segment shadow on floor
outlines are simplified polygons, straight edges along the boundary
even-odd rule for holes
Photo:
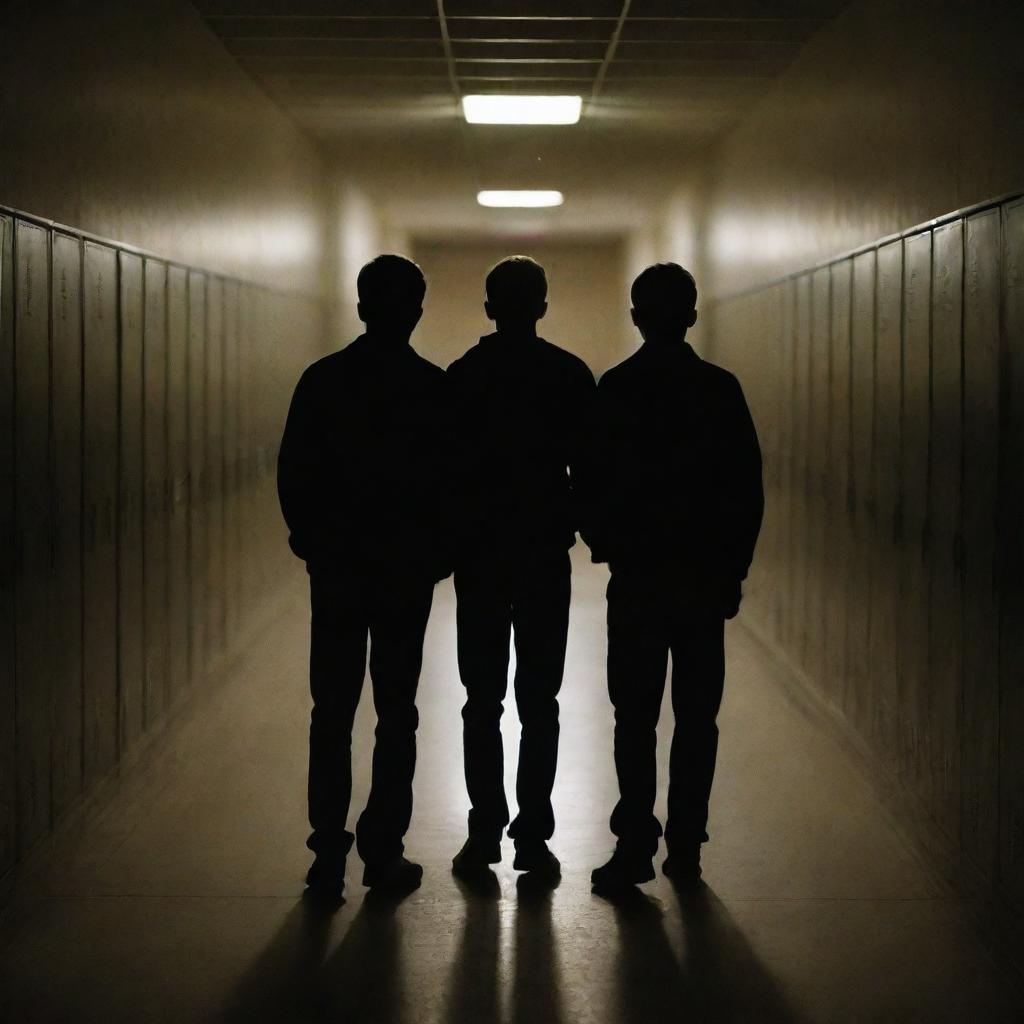
[[[292,910],[272,942],[239,983],[229,999],[222,1019],[231,1023],[253,1022],[311,1024],[323,1021],[345,1021],[390,1024],[406,1019],[406,1000],[399,957],[398,926],[394,912],[401,901],[368,893],[334,953],[325,959],[333,915],[332,911],[303,900]]]
[[[619,970],[616,982],[617,1021],[626,1022],[676,1022],[683,1019],[705,1022],[757,1022],[761,1024],[797,1024],[802,1018],[789,1006],[776,981],[760,962],[720,900],[706,887],[677,894],[680,915],[668,914],[658,902],[641,893],[614,903],[619,936]],[[666,928],[682,927],[682,960],[672,947]]]

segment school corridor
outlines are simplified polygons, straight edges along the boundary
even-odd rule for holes
[[[244,0],[13,0],[0,6],[0,1022],[380,1022],[384,1024],[617,1024],[621,1022],[1012,1022],[1024,1019],[1024,48],[1024,8],[1007,0]],[[765,517],[739,615],[726,626],[727,675],[702,887],[675,890],[661,873],[627,900],[592,893],[589,875],[613,850],[608,818],[617,797],[605,659],[607,570],[576,542],[554,808],[561,883],[546,889],[513,870],[509,839],[491,884],[470,885],[450,873],[467,828],[453,580],[436,586],[423,654],[414,813],[406,853],[424,866],[423,885],[402,899],[368,892],[353,850],[343,906],[304,901],[310,580],[289,548],[276,494],[277,454],[289,401],[302,368],[360,335],[355,276],[370,258],[393,251],[417,261],[428,287],[413,349],[445,368],[492,328],[483,310],[485,273],[507,254],[529,254],[547,270],[549,307],[538,331],[602,374],[638,349],[629,284],[650,263],[682,263],[698,282],[694,351],[737,374],[756,424],[764,461]],[[367,685],[353,734],[353,822],[367,796],[375,717]],[[659,815],[664,818],[672,711],[667,697],[659,726]],[[519,720],[510,691],[502,722],[511,801]]]

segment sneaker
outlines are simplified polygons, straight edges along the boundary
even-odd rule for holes
[[[419,887],[421,883],[423,870],[421,865],[411,862],[400,854],[392,859],[365,865],[362,884],[370,888],[393,892],[409,892]]]
[[[552,853],[544,841],[516,844],[516,851],[513,866],[515,870],[527,872],[536,878],[555,879],[560,878],[561,873],[559,860],[556,855]]]
[[[596,892],[611,894],[629,892],[637,885],[655,879],[655,874],[652,857],[625,853],[617,848],[610,859],[603,865],[593,870],[591,876],[592,887]]]
[[[346,861],[345,857],[328,857],[317,854],[306,875],[306,896],[325,903],[337,903],[342,901],[345,882],[345,873]]]
[[[696,850],[683,853],[670,851],[662,865],[663,874],[670,879],[674,885],[681,886],[698,884],[701,880],[700,850],[698,846]]]
[[[489,870],[489,864],[500,863],[501,857],[500,843],[498,839],[488,840],[475,836],[469,836],[452,861],[452,871],[456,876],[467,877],[473,877]]]

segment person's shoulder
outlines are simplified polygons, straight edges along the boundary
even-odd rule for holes
[[[441,367],[414,350],[412,350],[414,358],[413,364],[421,375],[425,378],[435,382],[444,380],[445,372]]]
[[[724,391],[732,391],[741,390],[740,383],[737,377],[729,369],[698,356],[697,363],[698,371],[707,383]]]
[[[301,375],[300,382],[308,385],[329,379],[351,361],[353,344],[349,343],[340,349],[323,356],[307,366]]]
[[[538,338],[539,347],[542,357],[556,365],[569,375],[579,377],[585,376],[593,382],[593,374],[590,368],[582,358],[555,344],[542,338]]]
[[[605,392],[626,385],[637,377],[642,371],[641,361],[639,358],[640,350],[637,350],[625,359],[602,373],[598,380],[598,387]]]
[[[482,357],[483,348],[479,341],[469,347],[465,352],[450,363],[447,368],[447,373],[456,377],[466,372],[471,370],[478,365]]]

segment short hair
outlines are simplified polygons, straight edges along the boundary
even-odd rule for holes
[[[384,254],[376,257],[361,268],[357,278],[357,291],[359,302],[369,310],[382,311],[396,308],[417,308],[422,306],[426,291],[426,282],[420,267],[412,261],[400,255]]]
[[[486,297],[491,306],[503,313],[533,312],[547,300],[547,279],[544,269],[529,256],[515,255],[498,262],[488,273],[485,283]]]
[[[630,295],[633,307],[639,311],[663,319],[671,319],[694,312],[697,300],[697,288],[693,276],[678,264],[669,262],[651,265],[642,271],[633,282]]]

